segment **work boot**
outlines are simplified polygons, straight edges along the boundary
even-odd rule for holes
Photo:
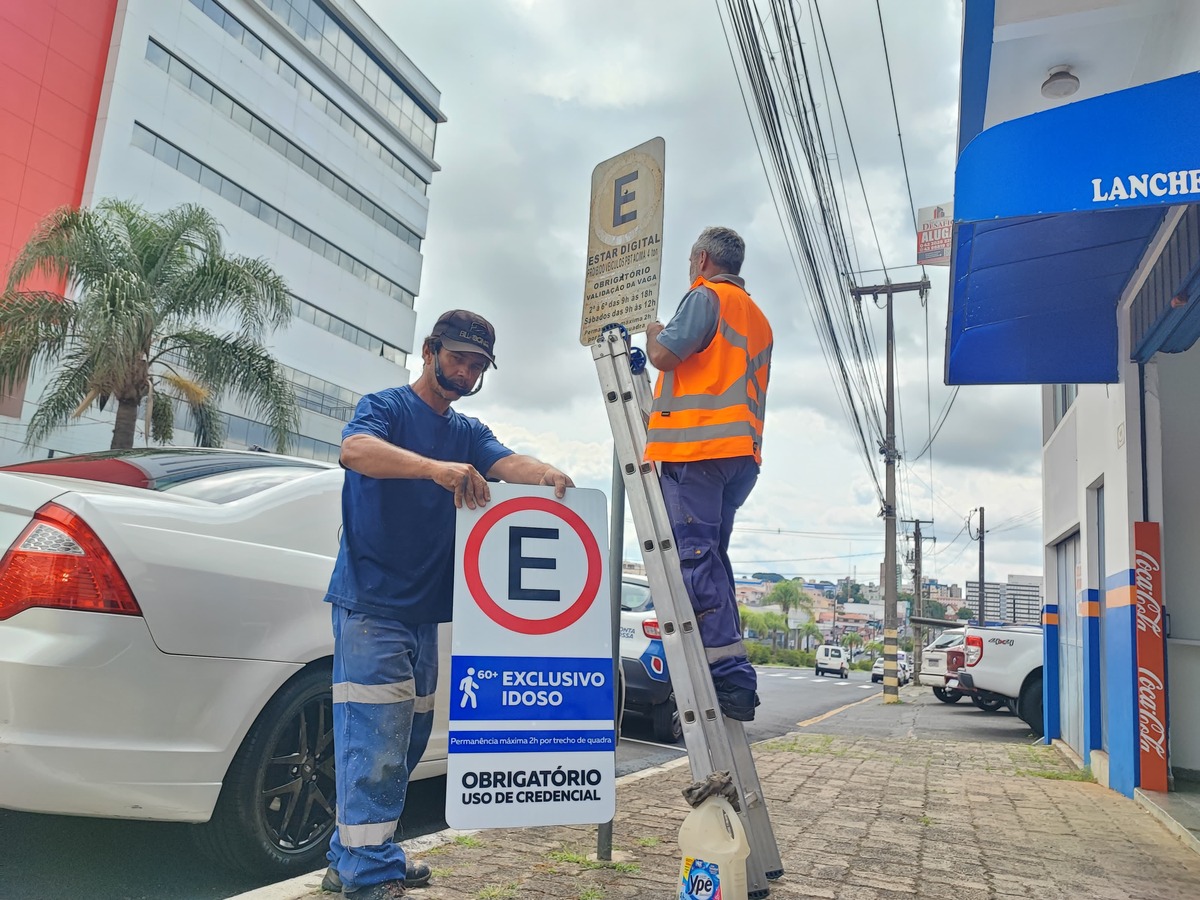
[[[719,707],[723,715],[728,718],[744,722],[754,721],[755,715],[754,710],[761,702],[756,692],[748,688],[730,686],[724,683],[719,679],[714,679],[714,686]]]
[[[408,894],[403,880],[390,880],[384,882],[363,887],[357,890],[346,892],[345,897],[351,900],[398,900]]]
[[[333,866],[329,866],[323,876],[320,887],[322,891],[333,893],[340,893],[343,887],[341,879],[339,874]]]
[[[409,888],[416,888],[423,887],[429,884],[431,879],[431,869],[429,865],[415,860],[406,860],[406,872],[404,880],[405,886]]]

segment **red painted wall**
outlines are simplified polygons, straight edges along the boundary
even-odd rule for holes
[[[40,219],[60,205],[77,205],[81,200],[118,0],[0,0],[0,271],[5,279],[11,262]],[[0,398],[0,414],[15,415],[12,411],[14,398]]]

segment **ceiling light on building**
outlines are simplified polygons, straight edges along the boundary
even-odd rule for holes
[[[1047,79],[1041,85],[1041,94],[1046,98],[1055,100],[1067,98],[1078,91],[1080,84],[1079,78],[1070,72],[1070,66],[1061,65],[1050,68]]]

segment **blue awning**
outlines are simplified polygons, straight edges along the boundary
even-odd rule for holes
[[[971,71],[986,79],[986,66],[975,65],[990,55],[989,29],[968,20],[965,30],[960,145],[954,202],[955,230],[945,372],[947,384],[1052,383],[1100,383],[1118,380],[1116,305],[1168,206],[1200,201],[1200,73],[1188,74],[1081,101],[1000,124],[970,136],[970,126],[981,127],[986,92],[965,80]]]

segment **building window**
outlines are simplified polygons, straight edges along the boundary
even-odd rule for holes
[[[293,314],[297,317],[351,343],[355,344],[400,366],[406,366],[408,354],[404,351],[338,317],[333,315],[294,295],[290,295],[292,299]]]
[[[213,191],[329,261],[349,272],[369,286],[389,295],[411,308],[415,300],[414,294],[264,201],[148,129],[139,122],[134,123],[133,144]]]
[[[293,386],[297,402],[301,407],[346,422],[352,418],[354,410],[362,395],[340,386],[288,366],[280,365],[281,371]]]
[[[239,103],[204,76],[150,38],[147,49],[147,59],[168,73],[171,78],[216,108],[261,141],[331,190],[368,218],[414,249],[420,250],[421,237],[389,212],[385,210],[246,107]]]
[[[1054,426],[1058,424],[1076,399],[1078,388],[1077,384],[1059,384],[1052,386],[1053,396]]]
[[[223,447],[244,448],[254,446],[270,449],[274,449],[274,435],[269,425],[223,412],[219,414],[223,423],[225,435]],[[289,432],[287,453],[294,456],[336,463],[340,458],[340,446],[304,435]],[[178,404],[175,410],[174,424],[176,429],[191,433],[195,432],[195,425],[190,410],[184,404]]]
[[[323,62],[392,124],[415,146],[429,156],[433,156],[436,126],[435,120],[422,106],[412,91],[376,60],[373,51],[347,30],[320,0],[263,0],[283,24],[295,33]]]
[[[364,147],[376,155],[407,182],[422,193],[426,194],[427,184],[420,176],[324,93],[269,47],[226,10],[212,0],[190,0],[191,3],[273,71]]]

